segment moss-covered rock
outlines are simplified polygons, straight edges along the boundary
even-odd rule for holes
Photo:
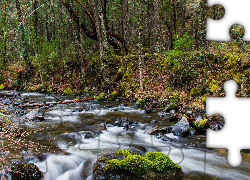
[[[136,103],[137,105],[142,106],[145,104],[146,100],[144,99],[138,99]]]
[[[183,175],[181,167],[172,161],[166,154],[159,152],[149,152],[144,155],[139,155],[127,150],[123,149],[111,154],[104,157],[99,158],[95,164],[93,174],[95,180],[107,179],[114,180],[112,179],[127,180],[150,179],[150,180],[163,179],[180,179]]]
[[[113,100],[117,99],[118,94],[117,91],[115,91],[109,94],[111,100]]]
[[[105,97],[105,93],[101,92],[103,93],[101,93],[97,96],[96,97],[95,99],[98,101],[104,101]]]
[[[32,163],[27,164],[25,163],[21,163],[11,168],[12,180],[38,180],[42,178],[43,176],[43,175],[37,166]]]

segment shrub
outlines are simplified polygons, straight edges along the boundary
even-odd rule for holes
[[[187,34],[189,33],[186,33],[182,36],[184,37],[178,37],[178,36],[176,33],[174,36],[174,49],[176,50],[187,51],[192,50],[192,46],[194,41],[193,38],[193,36],[189,35]]]

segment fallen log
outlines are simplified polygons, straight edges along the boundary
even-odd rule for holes
[[[50,102],[43,104],[28,104],[18,105],[18,107],[37,107],[37,106],[39,107],[48,106],[52,104],[54,105],[59,104],[65,104],[79,102],[90,100],[93,100],[94,98],[95,97],[91,97],[89,98],[80,99],[70,100],[65,101],[61,102],[63,101],[57,102]]]

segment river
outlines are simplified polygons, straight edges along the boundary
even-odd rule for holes
[[[204,145],[205,136],[197,135],[185,138],[180,138],[169,132],[166,136],[172,141],[164,141],[156,136],[147,134],[147,130],[156,126],[170,126],[176,123],[169,122],[164,118],[159,117],[157,113],[145,113],[145,109],[135,107],[133,102],[122,101],[118,102],[111,101],[105,102],[96,102],[93,100],[67,104],[59,104],[47,109],[42,109],[46,119],[42,122],[24,122],[20,125],[25,129],[42,129],[31,135],[28,138],[40,143],[44,143],[56,145],[61,151],[55,154],[54,146],[44,154],[42,159],[36,158],[33,153],[24,155],[25,163],[35,163],[43,173],[45,180],[80,180],[84,179],[93,180],[92,173],[95,161],[100,157],[116,151],[123,148],[138,152],[159,151],[168,155],[172,160],[180,165],[185,175],[184,179],[194,178],[211,179],[250,179],[250,170],[249,155],[245,153],[241,165],[236,168],[231,167],[227,162],[226,158],[227,154],[225,150],[206,149]],[[46,102],[51,102],[56,100],[54,97],[37,93],[22,93],[21,97],[29,101]],[[138,122],[134,129],[127,130],[122,127],[113,126],[117,119],[128,121]],[[63,100],[71,100],[77,98],[72,96],[57,96]],[[103,123],[107,124],[105,130]],[[154,119],[156,123],[151,123]],[[31,109],[25,110],[30,111]]]

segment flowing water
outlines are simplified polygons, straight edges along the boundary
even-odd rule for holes
[[[116,151],[123,148],[137,152],[158,151],[165,153],[175,162],[181,166],[185,174],[185,178],[197,176],[203,177],[203,179],[215,178],[222,179],[250,179],[250,166],[248,154],[245,154],[241,166],[234,168],[228,165],[226,158],[227,153],[222,153],[218,150],[206,149],[204,145],[205,137],[196,135],[191,138],[180,138],[175,136],[171,133],[166,134],[171,141],[164,141],[158,138],[154,135],[147,134],[146,131],[154,126],[168,126],[176,124],[167,121],[166,118],[161,118],[155,113],[146,114],[144,109],[134,107],[134,103],[125,102],[104,102],[87,101],[83,102],[66,104],[59,104],[53,107],[46,109],[42,109],[45,115],[45,121],[41,122],[24,122],[21,126],[27,129],[43,129],[32,135],[29,138],[37,142],[51,144],[51,150],[43,154],[43,158],[38,158],[31,153],[23,156],[27,163],[35,163],[44,174],[44,180],[70,180],[93,179],[92,174],[94,163],[100,157]],[[23,93],[21,96],[31,101],[44,102],[50,102],[55,100],[53,96],[48,96],[36,93]],[[114,124],[117,119],[128,121],[139,122],[134,129],[127,130],[122,127],[110,125]],[[60,99],[65,100],[73,99],[76,97],[65,97],[61,96]],[[152,119],[159,123],[152,124]],[[199,146],[194,146],[195,142],[201,145]],[[55,153],[55,149],[62,150]],[[105,130],[103,123],[107,124]],[[108,104],[113,107],[107,107]]]

